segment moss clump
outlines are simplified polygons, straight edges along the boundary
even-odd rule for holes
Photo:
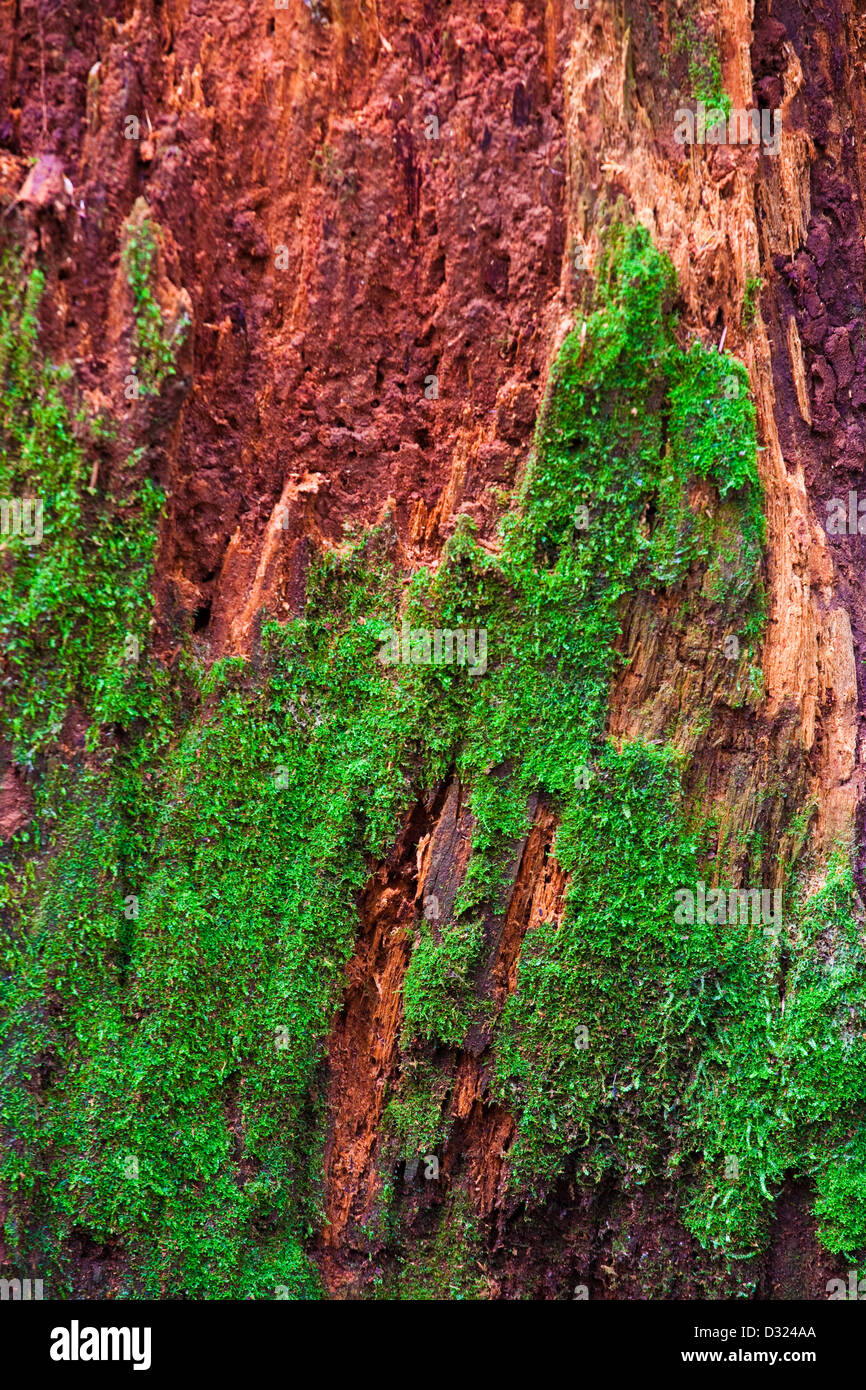
[[[756,317],[760,293],[763,287],[763,277],[753,275],[747,278],[744,288],[741,317],[743,329],[747,331],[753,326]]]
[[[690,1],[670,22],[673,35],[673,52],[676,59],[688,61],[689,98],[697,102],[704,102],[708,110],[719,111],[727,121],[731,108],[731,98],[723,91],[721,68],[717,46],[714,37],[701,26],[698,19],[697,7]]]
[[[589,788],[567,805],[556,844],[556,857],[571,877],[563,923],[534,922],[525,938],[516,991],[505,1006],[498,1046],[498,1093],[520,1117],[512,1158],[513,1180],[542,1194],[575,1152],[578,1175],[595,1181],[611,1168],[641,1182],[658,1171],[660,1159],[680,1125],[681,1085],[703,1033],[706,981],[724,965],[726,949],[716,928],[675,927],[672,910],[677,887],[698,881],[698,843],[686,833],[678,809],[678,767],[673,751],[631,744],[621,752],[605,749]]]
[[[2,648],[4,736],[12,740],[16,758],[31,765],[34,757],[57,734],[70,703],[76,699],[90,718],[105,721],[132,717],[127,638],[131,636],[144,648],[150,607],[150,579],[156,522],[163,500],[160,491],[147,479],[127,496],[97,495],[90,490],[84,415],[74,418],[66,399],[72,392],[70,371],[45,361],[39,349],[37,311],[45,280],[39,268],[24,280],[18,259],[7,252],[0,273],[0,497],[36,497],[42,508],[42,538],[35,545],[22,535],[2,537],[3,564],[0,568],[0,644]],[[99,421],[96,433],[104,435],[106,426]]]
[[[157,228],[146,213],[146,205],[140,200],[126,226],[123,260],[133,301],[137,353],[136,368],[140,389],[144,395],[158,395],[165,379],[174,373],[177,354],[188,332],[189,320],[185,313],[171,329],[165,323],[162,311],[153,293],[153,281],[157,257]]]
[[[763,603],[758,571],[763,532],[752,407],[744,391],[729,397],[724,386],[739,366],[696,345],[686,352],[677,346],[672,331],[673,270],[641,229],[616,228],[610,234],[592,315],[563,343],[519,505],[504,521],[502,557],[488,557],[467,533],[458,533],[436,578],[416,577],[410,614],[417,625],[457,625],[471,614],[495,636],[496,661],[482,681],[453,687],[440,671],[413,678],[428,729],[452,731],[446,745],[472,791],[472,809],[478,822],[469,871],[450,920],[420,924],[421,939],[410,964],[405,993],[406,1020],[425,1036],[459,1044],[471,1024],[485,1021],[485,1007],[475,998],[474,977],[484,951],[483,914],[496,911],[510,847],[525,833],[527,798],[540,787],[563,810],[581,797],[574,771],[599,755],[624,595],[681,583],[692,564],[708,564],[716,544],[716,524],[690,507],[687,492],[694,477],[710,479],[731,505],[725,525],[738,525],[737,563],[717,590],[727,623],[752,641],[759,630]]]
[[[840,853],[831,865],[824,886],[812,895],[796,892],[781,941],[771,948],[758,934],[740,942],[730,967],[731,993],[718,1014],[686,1095],[696,1145],[703,1151],[704,1169],[688,1205],[688,1224],[704,1243],[751,1253],[762,1246],[773,1196],[789,1174],[813,1181],[818,1191],[819,1236],[829,1249],[853,1260],[866,1256],[866,1038],[862,1027],[866,1009],[866,953],[847,856]],[[782,951],[789,959],[783,977],[779,961]]]
[[[411,1160],[421,1154],[439,1151],[448,1136],[450,1126],[443,1112],[449,1086],[447,1074],[428,1059],[412,1059],[407,1069],[408,1075],[398,1094],[387,1104],[384,1127],[397,1139],[397,1152],[402,1159]]]
[[[464,1194],[459,1191],[446,1197],[440,1218],[431,1236],[418,1236],[410,1256],[399,1255],[388,1272],[378,1271],[373,1283],[375,1296],[382,1299],[415,1301],[480,1300],[490,1296],[490,1286],[482,1268],[483,1247],[479,1235],[478,1223]]]
[[[592,312],[562,347],[518,503],[494,555],[462,523],[435,572],[419,571],[404,590],[387,526],[321,558],[311,570],[305,616],[283,626],[266,619],[252,661],[223,661],[201,680],[178,719],[152,662],[148,714],[120,748],[101,747],[87,770],[58,767],[40,804],[41,853],[7,895],[4,1003],[13,1140],[4,1146],[3,1173],[13,1197],[9,1236],[64,1278],[73,1227],[123,1243],[137,1290],[150,1296],[313,1295],[317,1286],[301,1252],[322,1221],[323,1050],[355,945],[358,895],[419,797],[456,771],[470,792],[474,829],[468,872],[452,909],[420,923],[405,984],[405,1043],[460,1046],[475,1024],[490,1030],[497,1091],[517,1119],[511,1182],[539,1196],[562,1171],[634,1182],[683,1175],[691,1225],[708,1243],[751,1252],[761,1240],[778,1164],[752,1170],[753,1110],[779,1129],[767,1018],[779,958],[759,927],[675,926],[673,891],[698,880],[704,841],[680,808],[681,756],[665,746],[609,746],[603,735],[624,600],[641,590],[678,586],[691,571],[714,577],[693,608],[756,641],[762,612],[759,564],[763,533],[752,405],[723,389],[737,365],[673,336],[674,273],[641,228],[612,230]],[[500,1017],[478,988],[533,794],[543,792],[562,821],[555,853],[572,878],[563,922],[531,924],[514,994]],[[850,1241],[833,1164],[856,1141],[858,1105],[790,1051],[790,1085],[803,1088],[810,1149],[777,1138],[777,1152],[821,1177],[827,1239]],[[413,630],[486,630],[486,672],[424,659],[383,666],[383,632],[406,619]],[[395,1152],[445,1137],[444,1090],[423,1070],[387,1097]],[[746,1174],[743,1202],[723,1201],[716,1161],[721,1118]],[[833,1033],[838,979],[815,979],[810,1013]],[[690,504],[695,479],[720,500],[715,511]],[[751,1066],[747,1105],[735,1068]]]
[[[39,1248],[61,1288],[71,1276],[64,1253],[72,1229],[84,1226],[98,1240],[122,1239],[139,1293],[151,1297],[271,1296],[278,1286],[307,1297],[317,1284],[301,1253],[301,1243],[322,1221],[316,1193],[321,1166],[321,1102],[316,1095],[321,1046],[340,996],[342,971],[354,943],[357,897],[368,875],[369,854],[381,854],[402,812],[406,787],[391,767],[395,746],[403,757],[396,702],[375,658],[379,642],[366,624],[350,623],[337,639],[325,618],[284,629],[268,627],[262,657],[270,675],[233,660],[213,670],[200,697],[208,715],[189,721],[154,767],[150,729],[68,783],[70,769],[60,767],[41,801],[40,832],[47,847],[40,883],[16,883],[6,898],[13,927],[6,945],[5,1036],[16,1089],[3,1099],[9,1138],[4,1150],[2,1176],[27,1215],[20,1225],[28,1249]],[[34,1065],[51,1071],[51,1086],[34,1083]],[[319,593],[331,584],[326,566],[318,577]]]

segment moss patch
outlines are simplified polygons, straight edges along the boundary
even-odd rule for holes
[[[5,498],[34,498],[42,508],[42,537],[38,543],[10,533],[0,538],[0,642],[3,676],[3,735],[12,741],[16,757],[28,764],[58,734],[63,718],[74,700],[89,717],[104,722],[132,717],[128,636],[145,647],[150,609],[150,580],[157,518],[164,499],[148,478],[121,497],[91,490],[88,450],[105,429],[105,422],[74,412],[71,370],[46,362],[39,349],[37,311],[45,280],[38,268],[24,280],[18,260],[7,253],[0,270],[0,495]]]
[[[177,354],[189,330],[189,319],[184,313],[175,325],[168,326],[153,291],[158,251],[158,230],[148,214],[145,201],[139,198],[124,229],[123,262],[132,299],[135,327],[136,367],[140,390],[143,395],[158,395],[165,379],[174,373]]]
[[[38,854],[19,836],[6,883],[4,1177],[13,1199],[6,1237],[71,1288],[70,1239],[77,1228],[125,1249],[132,1291],[156,1297],[315,1297],[318,1284],[303,1251],[322,1221],[323,1049],[355,945],[358,895],[419,796],[456,771],[469,789],[476,826],[468,872],[452,912],[420,922],[405,987],[405,1039],[459,1047],[474,1023],[492,1028],[497,1087],[518,1121],[511,1182],[532,1197],[570,1165],[588,1182],[612,1171],[635,1181],[682,1164],[692,1226],[706,1242],[755,1250],[780,1162],[823,1163],[824,1228],[831,1243],[855,1238],[832,1162],[855,1138],[838,1086],[811,1123],[812,1158],[780,1143],[770,1167],[751,1169],[750,1106],[776,1125],[762,1020],[777,964],[762,932],[674,927],[673,891],[698,879],[703,840],[680,810],[681,755],[663,746],[608,747],[603,735],[624,599],[639,590],[677,587],[693,569],[712,578],[693,603],[754,646],[760,632],[762,519],[752,410],[738,364],[673,337],[674,272],[640,228],[612,230],[592,310],[562,346],[517,507],[504,521],[499,554],[489,553],[462,522],[436,571],[420,570],[404,588],[387,525],[316,561],[304,616],[283,626],[266,618],[253,657],[171,677],[150,659],[108,699],[79,665],[63,666],[52,708],[89,695],[96,719],[128,697],[132,717],[121,747],[96,732],[87,765],[65,766],[53,752],[38,798]],[[562,820],[555,853],[572,877],[564,922],[531,924],[515,992],[499,1020],[476,990],[490,923],[503,910],[509,849],[527,832],[529,795],[542,791]],[[389,1096],[388,1125],[401,1149],[443,1136],[442,1092],[431,1067]],[[757,1072],[747,1105],[726,1120],[747,1175],[741,1202],[717,1200],[718,1107],[732,1104],[731,1069],[746,1053]],[[486,670],[431,659],[421,632],[486,632]],[[414,661],[383,665],[387,632],[405,621],[416,634]],[[695,479],[709,485],[719,505],[695,510],[688,499]],[[823,1019],[835,986],[816,979],[810,1009]],[[451,1296],[480,1296],[474,1272],[455,1273]],[[825,1081],[802,1070],[791,1052],[791,1072],[807,1090]]]

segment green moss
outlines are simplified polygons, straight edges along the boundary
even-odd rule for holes
[[[39,794],[36,855],[21,837],[11,850],[18,872],[5,881],[4,1038],[7,1059],[2,1170],[10,1194],[9,1249],[37,1250],[58,1281],[70,1285],[69,1236],[78,1227],[127,1251],[137,1293],[170,1297],[315,1296],[317,1286],[302,1251],[322,1222],[323,1051],[356,944],[358,897],[419,798],[456,772],[469,790],[474,829],[468,872],[451,909],[420,921],[405,984],[404,1056],[462,1044],[475,1024],[491,1030],[495,1089],[517,1120],[510,1181],[537,1196],[568,1166],[588,1183],[609,1172],[636,1181],[681,1170],[690,1191],[689,1219],[705,1241],[754,1248],[770,1203],[759,1184],[716,1220],[718,1108],[736,1096],[730,1069],[746,1056],[757,1071],[749,1101],[726,1120],[748,1158],[751,1114],[779,1098],[763,1074],[770,1035],[760,1030],[777,967],[761,931],[674,927],[673,890],[698,879],[705,842],[681,809],[682,757],[666,746],[610,746],[603,735],[625,600],[702,576],[690,620],[710,619],[754,642],[760,633],[762,520],[751,403],[724,390],[737,364],[673,336],[674,273],[641,228],[613,228],[589,317],[562,346],[516,509],[504,519],[499,554],[480,546],[464,520],[435,571],[421,570],[404,586],[388,524],[314,563],[303,617],[281,626],[266,617],[251,660],[227,659],[200,676],[190,661],[179,678],[146,660],[138,689],[114,686],[97,707],[130,699],[129,731],[119,747],[97,737],[86,766],[52,762]],[[529,797],[541,791],[561,818],[555,853],[571,878],[564,921],[530,925],[514,993],[500,1018],[478,985],[528,821]],[[464,665],[381,664],[382,634],[405,616],[414,629],[487,629],[488,670],[474,676]],[[431,1065],[408,1073],[389,1095],[386,1126],[402,1156],[447,1136],[446,1093]],[[829,1166],[822,1191],[828,1240],[852,1239],[831,1174],[840,1144],[853,1142],[836,1088],[809,1141]],[[471,1268],[454,1271],[449,1255],[446,1296],[481,1296]],[[449,1250],[467,1234],[457,1205],[438,1227]],[[829,1006],[816,982],[812,1017]],[[696,483],[715,506],[692,505]],[[575,779],[578,766],[592,769],[588,789]]]
[[[0,270],[0,497],[38,497],[43,507],[42,540],[36,544],[10,534],[2,538],[3,563],[0,567],[0,643],[2,647],[4,732],[12,740],[16,758],[29,762],[57,733],[70,703],[76,699],[89,717],[104,722],[131,719],[136,711],[135,680],[127,654],[127,636],[135,636],[142,649],[146,644],[155,523],[164,499],[149,479],[125,496],[97,495],[89,488],[90,464],[86,455],[85,416],[74,419],[68,401],[73,394],[69,371],[45,361],[39,349],[37,310],[45,279],[37,268],[25,282],[17,259],[7,254]],[[105,436],[105,421],[97,422],[96,436]]]
[[[818,1191],[819,1235],[829,1249],[854,1259],[866,1251],[866,1200],[863,1195],[866,1124],[866,1040],[862,1031],[866,1004],[866,952],[855,908],[851,870],[843,854],[832,863],[825,885],[812,896],[796,895],[779,947],[772,949],[758,938],[742,942],[738,961],[732,961],[732,992],[718,1016],[686,1097],[704,1161],[703,1176],[697,1181],[688,1208],[688,1223],[703,1242],[751,1254],[763,1245],[774,1194],[789,1174],[813,1181]],[[780,948],[790,957],[781,992]],[[736,1179],[724,1178],[730,1158],[736,1159]]]
[[[696,842],[684,836],[677,810],[678,782],[675,757],[670,750],[630,745],[621,754],[606,748],[589,788],[566,809],[556,844],[556,857],[571,876],[564,922],[531,924],[521,956],[517,989],[505,1008],[497,1051],[499,1095],[520,1116],[511,1166],[515,1180],[542,1193],[577,1149],[579,1174],[596,1181],[608,1168],[626,1168],[638,1178],[651,1175],[669,1139],[681,1075],[700,1028],[695,1019],[712,946],[706,931],[672,926],[674,890],[698,880]]]
[[[443,1107],[448,1089],[448,1078],[441,1068],[425,1057],[408,1061],[406,1078],[397,1096],[390,1100],[386,1108],[385,1129],[396,1137],[399,1157],[410,1160],[422,1153],[437,1152],[448,1136],[449,1127],[443,1116]]]
[[[321,1105],[314,1095],[322,1041],[339,1000],[343,967],[354,946],[356,899],[368,875],[369,853],[382,854],[406,799],[402,775],[390,771],[389,721],[399,749],[399,717],[390,687],[382,681],[375,631],[356,623],[335,639],[324,622],[268,628],[263,656],[270,664],[269,680],[237,661],[223,663],[208,682],[209,716],[191,722],[152,771],[149,733],[116,753],[109,764],[78,771],[71,792],[64,767],[41,802],[41,832],[48,847],[47,878],[11,889],[7,906],[22,915],[6,949],[10,980],[5,997],[11,1065],[21,1084],[5,1111],[15,1142],[4,1152],[3,1177],[28,1208],[29,1242],[45,1248],[58,1280],[67,1275],[59,1252],[74,1227],[84,1226],[100,1239],[122,1238],[136,1273],[136,1290],[148,1296],[271,1296],[267,1290],[289,1284],[280,1263],[322,1220],[316,1192],[321,1163]],[[34,1052],[56,1069],[54,1085],[36,1093],[30,1079]],[[23,1011],[34,1015],[34,1027],[23,1031],[13,1023]],[[44,1011],[48,996],[61,1004],[58,1017]],[[124,1176],[127,1158],[135,1158],[135,1180]],[[317,583],[328,591],[325,565]]]
[[[750,640],[759,630],[763,599],[757,569],[763,536],[752,407],[744,390],[729,397],[725,384],[744,369],[696,344],[686,353],[674,341],[669,313],[674,289],[673,271],[641,229],[611,231],[599,281],[596,310],[562,345],[518,509],[505,519],[501,559],[486,556],[467,533],[457,534],[445,565],[431,582],[417,578],[414,590],[423,607],[409,611],[417,625],[457,625],[471,614],[496,637],[496,663],[482,681],[463,687],[453,712],[451,746],[462,735],[457,767],[473,788],[472,809],[478,821],[469,871],[451,919],[420,925],[421,938],[406,976],[406,1020],[425,1036],[456,1044],[486,1014],[474,991],[474,978],[484,951],[482,924],[485,909],[495,914],[510,848],[525,832],[527,798],[540,787],[563,809],[579,798],[574,772],[598,751],[605,719],[623,596],[639,588],[672,586],[682,581],[692,564],[707,564],[716,547],[716,528],[693,511],[686,500],[691,479],[710,479],[731,505],[723,521],[729,530],[739,521],[737,551],[712,592],[730,622]],[[420,680],[419,698],[434,731],[449,718],[449,687],[434,672],[435,705]],[[588,506],[588,527],[575,527],[576,508]]]
[[[760,293],[763,287],[763,277],[753,275],[747,278],[744,289],[741,318],[743,329],[747,331],[751,328],[755,321]]]
[[[477,1300],[489,1297],[489,1284],[481,1268],[478,1223],[464,1194],[457,1192],[446,1197],[440,1218],[431,1237],[419,1236],[410,1255],[399,1255],[388,1274],[379,1274],[373,1283],[376,1296],[383,1299],[412,1301]]]
[[[673,52],[676,59],[687,59],[689,88],[687,95],[691,100],[704,102],[708,110],[712,109],[723,113],[726,120],[730,116],[731,100],[723,91],[721,68],[717,46],[713,35],[705,31],[698,21],[698,8],[690,2],[670,20],[673,37]]]
[[[123,261],[133,301],[137,351],[136,372],[143,395],[158,395],[165,378],[174,373],[177,354],[189,330],[189,319],[184,313],[175,325],[169,327],[164,320],[163,313],[153,293],[153,285],[157,256],[157,228],[148,215],[143,200],[139,200],[125,228]]]

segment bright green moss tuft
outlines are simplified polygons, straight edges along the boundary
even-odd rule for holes
[[[164,380],[174,372],[176,357],[189,329],[189,319],[185,313],[171,330],[165,324],[162,311],[153,293],[153,281],[157,256],[156,230],[153,222],[143,211],[144,206],[140,200],[126,226],[126,237],[123,254],[124,264],[133,300],[137,353],[136,370],[143,395],[158,395]]]
[[[717,45],[712,34],[706,33],[698,22],[697,6],[690,4],[670,20],[674,39],[673,50],[675,57],[688,60],[689,98],[697,102],[704,102],[708,110],[716,110],[722,112],[727,120],[731,109],[731,98],[723,91],[721,67]]]
[[[38,542],[8,534],[0,539],[4,561],[0,569],[0,644],[2,648],[4,735],[12,741],[16,757],[28,762],[56,736],[69,705],[77,699],[89,718],[104,722],[133,719],[139,709],[135,675],[126,657],[127,637],[134,637],[142,650],[146,644],[156,520],[163,501],[160,491],[146,478],[138,491],[121,499],[91,491],[83,417],[73,420],[68,404],[70,372],[45,361],[39,349],[37,311],[45,280],[38,269],[24,282],[18,261],[8,253],[0,269],[0,498],[35,498],[42,507],[42,536]]]
[[[750,1252],[762,1246],[773,1195],[789,1173],[814,1182],[818,1192],[819,1235],[829,1249],[852,1259],[866,1254],[866,1199],[863,1194],[866,1129],[866,1040],[862,1031],[866,1005],[866,951],[855,907],[852,875],[844,854],[831,864],[825,886],[809,897],[798,891],[787,914],[782,940],[772,951],[758,937],[740,942],[730,975],[730,990],[696,1068],[687,1098],[696,1139],[704,1154],[704,1168],[688,1207],[688,1223],[703,1242]],[[780,946],[789,957],[783,989],[779,962]]]
[[[753,326],[757,313],[760,295],[764,282],[761,276],[752,275],[747,278],[744,288],[742,307],[742,326],[746,332]]]

